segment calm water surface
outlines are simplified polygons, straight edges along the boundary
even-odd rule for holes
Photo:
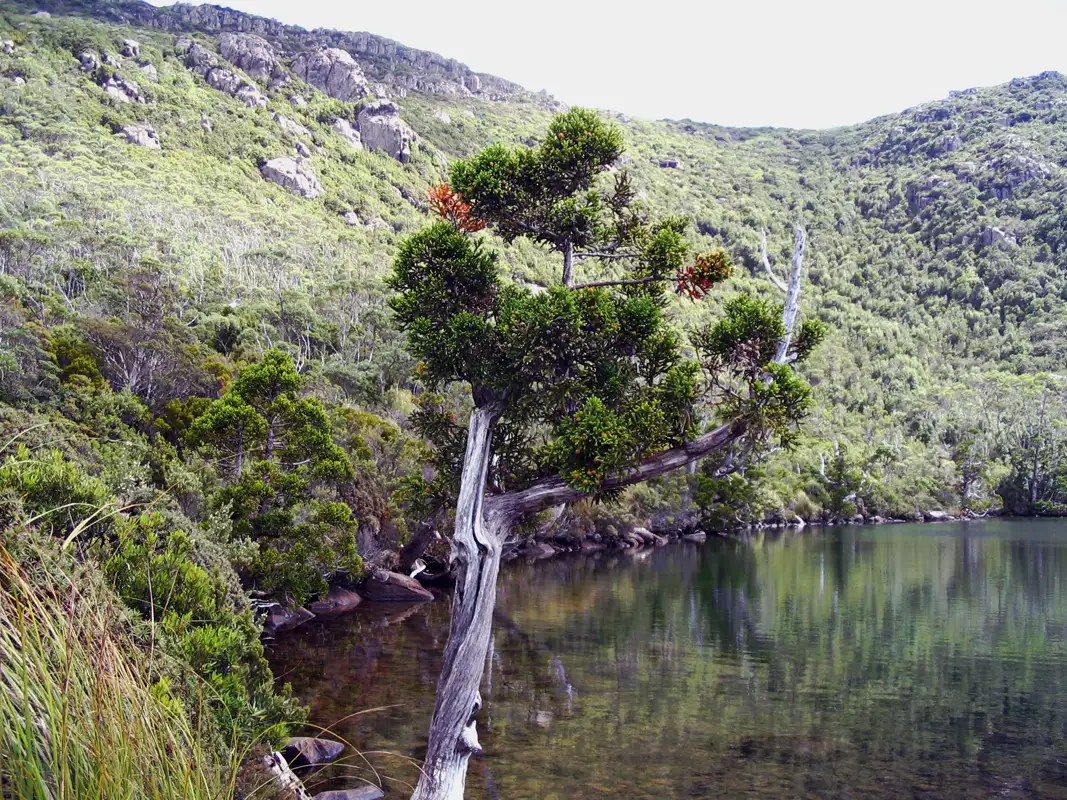
[[[467,797],[544,800],[570,798],[1067,798],[1067,523],[990,521],[956,525],[853,528],[671,546],[650,552],[510,565],[502,574],[491,661],[482,688],[485,706],[478,729],[486,753],[471,764]],[[274,666],[310,706],[312,722],[328,726],[362,708],[390,707],[337,722],[336,731],[361,748],[421,758],[448,621],[446,601],[410,608],[368,609],[301,627],[270,647]],[[367,754],[372,765],[389,778],[387,797],[405,797],[402,781],[414,782],[415,768],[390,754]],[[354,762],[349,769],[368,776],[366,766]]]

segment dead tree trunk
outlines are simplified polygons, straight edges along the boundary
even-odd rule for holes
[[[453,549],[457,580],[453,595],[450,628],[429,734],[428,748],[422,774],[411,800],[463,800],[468,757],[481,750],[477,736],[475,718],[481,706],[479,688],[491,632],[501,548],[509,523],[503,516],[484,514],[485,487],[491,455],[492,433],[499,413],[491,409],[476,409],[471,415],[457,507]]]

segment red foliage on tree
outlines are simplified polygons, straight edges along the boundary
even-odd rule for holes
[[[486,223],[471,214],[471,206],[463,200],[462,195],[452,190],[448,183],[432,187],[428,193],[428,200],[433,212],[442,219],[452,224],[457,230],[470,233],[486,228]]]
[[[692,265],[681,270],[678,277],[677,292],[697,301],[707,295],[713,286],[729,278],[733,270],[729,257],[723,250],[697,254]]]

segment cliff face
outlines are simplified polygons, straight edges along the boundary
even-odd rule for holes
[[[326,46],[343,49],[356,58],[367,76],[385,90],[378,93],[402,96],[408,91],[440,95],[474,96],[493,101],[534,103],[551,107],[555,105],[552,98],[542,93],[532,93],[517,84],[489,74],[475,72],[461,62],[427,51],[409,47],[389,39],[366,32],[347,32],[328,29],[307,30],[301,27],[219,6],[177,4],[167,7],[156,7],[140,0],[47,0],[33,4],[35,8],[58,14],[78,14],[137,27],[150,27],[174,32],[251,33],[269,40],[281,53],[291,56],[308,49]]]

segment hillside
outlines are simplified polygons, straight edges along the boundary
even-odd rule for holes
[[[131,1],[9,4],[0,24],[0,167],[0,270],[4,277],[2,352],[6,401],[26,407],[53,407],[65,380],[50,332],[68,325],[74,339],[88,342],[111,388],[131,390],[154,419],[176,398],[214,396],[219,375],[281,346],[328,403],[360,406],[404,425],[413,367],[390,323],[383,284],[397,241],[426,222],[426,188],[444,179],[446,164],[492,142],[531,143],[542,133],[558,103],[497,77],[474,73],[462,63],[367,34],[303,29],[211,6],[155,7]],[[1067,335],[1064,206],[1067,80],[1055,72],[955,94],[951,97],[851,127],[827,131],[725,128],[691,121],[644,121],[613,115],[628,141],[627,167],[655,207],[691,216],[695,244],[726,247],[743,268],[735,283],[772,293],[759,262],[760,231],[768,228],[772,261],[787,261],[795,220],[808,229],[810,278],[804,308],[829,323],[833,334],[808,368],[820,403],[799,451],[775,457],[761,486],[758,514],[862,511],[887,514],[988,502],[1025,442],[1016,422],[1046,385],[1025,377],[1060,370]],[[97,330],[104,322],[137,329],[127,301],[130,275],[157,275],[167,288],[168,347],[186,348],[132,369],[121,363],[122,336]],[[546,285],[553,279],[543,252],[521,240],[503,254],[515,281]],[[989,465],[961,499],[961,444]],[[1042,459],[1042,498],[1058,503],[1058,449]],[[671,312],[691,326],[716,315],[716,305],[678,301]],[[862,479],[846,492],[825,468],[835,458]]]

